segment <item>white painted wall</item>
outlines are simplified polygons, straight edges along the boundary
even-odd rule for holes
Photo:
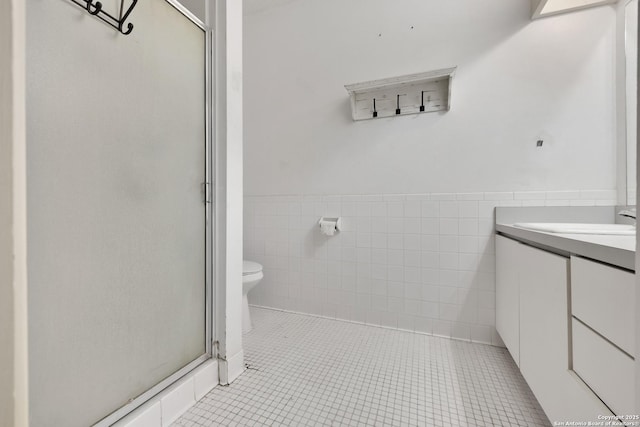
[[[615,189],[615,76],[614,72],[615,8],[607,6],[531,22],[528,0],[446,1],[442,0],[387,2],[381,0],[337,1],[296,0],[245,16],[245,134],[245,193],[252,195],[277,194],[344,194],[597,189]],[[352,123],[344,84],[441,68],[459,66],[453,85],[451,112]],[[537,138],[546,140],[543,149],[535,148]]]
[[[635,408],[636,412],[640,413],[640,358],[636,358],[635,363]],[[640,106],[637,105],[640,103],[640,95],[636,99],[636,147],[636,164],[640,164],[640,149],[637,149],[640,144],[640,132],[637,131],[638,125],[640,122]],[[640,349],[640,315],[638,315],[638,307],[640,307],[640,292],[636,292],[636,319],[635,323],[636,327],[635,335],[636,341],[636,354]],[[640,188],[640,173],[636,177],[636,200],[640,195],[638,192]],[[640,251],[636,250],[636,270],[638,273],[640,266]],[[640,247],[640,234],[636,234],[636,249]],[[636,283],[640,288],[640,275],[636,274]],[[640,79],[640,68],[638,68],[636,78],[637,83]],[[640,46],[640,31],[636,42],[636,46]],[[638,11],[638,19],[640,22],[640,8]],[[640,51],[639,49],[638,57],[640,57]]]
[[[13,62],[12,51],[12,3],[7,1],[0,3],[0,150],[3,154],[0,158],[0,415],[0,426],[5,427],[13,426],[14,398],[13,400],[14,374],[14,324],[13,301],[13,183],[12,175],[13,127],[12,66]]]
[[[638,0],[633,0],[625,2],[625,28],[624,32],[625,36],[625,90],[626,94],[625,119],[626,130],[625,137],[625,142],[629,141],[626,145],[626,178],[628,199],[627,204],[636,205],[635,193],[636,187],[635,182],[637,173],[636,156],[636,148],[635,144],[637,127],[635,119],[636,115],[637,79],[636,79],[638,63],[637,46],[638,20],[637,21]]]
[[[28,408],[29,402],[28,334],[28,299],[27,246],[27,201],[26,156],[26,101],[25,97],[26,85],[26,4],[20,0],[12,0],[13,46],[13,101],[14,105],[13,130],[13,195],[14,281],[14,387],[15,409],[14,414],[16,426],[28,426],[30,421]]]
[[[207,5],[205,0],[179,0],[181,4],[182,4],[197,17],[203,22],[206,22],[207,16]]]
[[[216,141],[215,166],[216,182],[216,256],[215,273],[218,284],[216,297],[217,337],[219,342],[220,376],[220,384],[227,384],[235,380],[245,369],[242,342],[242,281],[243,227],[242,219],[243,205],[243,118],[242,114],[243,110],[242,11],[242,2],[227,0],[217,0],[212,11],[212,21],[215,32],[214,42],[215,68],[215,120],[214,129]]]
[[[0,248],[0,427],[28,426],[28,381],[27,360],[26,247],[25,198],[26,194],[25,169],[24,47],[25,43],[25,7],[23,1],[15,0],[0,3],[0,153]]]
[[[253,304],[500,345],[495,329],[495,292],[493,210],[496,206],[597,205],[616,203],[616,8],[606,6],[531,22],[528,0],[448,1],[441,0],[386,2],[379,0],[339,1],[273,0],[270,8],[251,0],[245,22],[245,257],[263,263],[266,278],[249,296]],[[344,84],[443,68],[457,65],[450,111],[353,123]],[[330,239],[320,235],[315,222],[321,215],[345,217],[345,231]],[[535,147],[538,139],[545,140],[542,148]]]
[[[634,200],[635,193],[632,196],[630,188],[634,186],[628,181],[627,172],[627,161],[629,160],[627,156],[626,99],[626,63],[625,40],[625,19],[626,0],[620,1],[616,4],[616,57],[615,70],[616,76],[615,80],[616,100],[615,106],[616,110],[616,186],[619,204],[627,205],[627,199]]]
[[[635,161],[635,120],[631,119],[635,116],[635,94],[636,90],[634,81],[637,61],[633,54],[627,54],[628,48],[632,51],[636,48],[634,39],[628,36],[637,32],[637,24],[631,16],[637,6],[637,0],[620,0],[616,5],[616,123],[617,145],[617,162],[616,169],[618,200],[620,204],[631,205],[636,205],[635,190],[636,169]]]

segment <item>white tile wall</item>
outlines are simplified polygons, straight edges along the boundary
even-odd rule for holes
[[[244,236],[245,258],[263,263],[265,278],[248,296],[251,304],[485,343],[502,344],[495,330],[495,296],[494,207],[499,206],[553,206],[612,205],[616,203],[616,191],[585,191],[450,193],[341,196],[245,196]],[[344,230],[335,236],[329,237],[320,234],[317,222],[321,216],[341,216],[344,220]]]
[[[148,402],[114,424],[114,427],[165,427],[170,425],[218,384],[218,362],[214,360],[209,360],[190,372],[183,378],[157,395]]]
[[[179,382],[170,388],[169,392],[165,395],[161,401],[161,405],[162,427],[167,427],[177,419],[192,406],[196,403],[194,390],[195,388],[193,376],[184,381]]]

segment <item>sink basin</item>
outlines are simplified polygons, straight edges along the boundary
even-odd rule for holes
[[[579,234],[619,235],[635,235],[636,229],[634,225],[618,224],[598,224],[576,223],[517,223],[513,226],[520,228],[537,231],[556,233]]]

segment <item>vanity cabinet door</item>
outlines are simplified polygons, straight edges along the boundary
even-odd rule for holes
[[[597,421],[600,415],[612,415],[609,410],[571,369],[570,362],[570,316],[568,302],[568,285],[569,259],[561,256],[522,244],[518,249],[519,254],[527,261],[522,264],[519,278],[520,294],[520,370],[551,422],[572,420],[577,421]]]
[[[496,236],[496,329],[517,365],[520,366],[520,348],[519,277],[522,266],[526,261],[523,257],[522,249],[523,245],[517,241],[501,236]]]
[[[496,236],[496,328],[534,394],[552,423],[557,421],[564,422],[568,420],[597,422],[600,416],[612,416],[611,412],[572,369],[570,358],[570,347],[571,339],[569,299],[569,274],[570,262],[568,258],[524,244],[502,236]]]
[[[521,372],[552,422],[561,420],[568,397],[564,388],[560,386],[560,378],[568,372],[569,364],[568,347],[568,329],[569,317],[567,301],[569,260],[564,257],[534,248],[523,245],[520,250],[526,260],[521,267],[520,278],[520,364]]]

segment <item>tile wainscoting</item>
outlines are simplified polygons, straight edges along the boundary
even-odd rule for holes
[[[244,257],[264,265],[264,279],[249,295],[250,304],[386,327],[498,345],[503,345],[495,329],[495,287],[494,208],[498,206],[591,206],[616,204],[616,190],[584,190],[580,191],[451,193],[337,196],[245,196],[244,237]],[[339,216],[343,218],[343,231],[331,237],[321,234],[317,222],[321,216]]]

